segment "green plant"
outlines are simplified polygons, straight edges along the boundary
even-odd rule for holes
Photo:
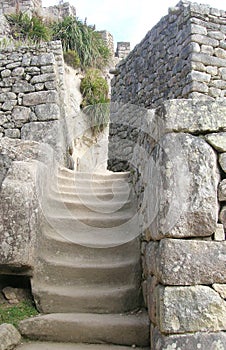
[[[109,99],[108,97],[109,89],[107,81],[102,77],[100,69],[91,69],[87,70],[85,77],[81,81],[80,89],[83,96],[83,100],[81,106],[86,114],[90,117],[91,124],[91,128],[95,134],[103,130],[106,126],[108,122],[109,118]]]
[[[64,52],[64,59],[67,64],[73,68],[79,68],[81,63],[80,64],[80,60],[77,52],[73,50],[69,50],[69,51]]]
[[[85,69],[89,67],[103,68],[108,63],[110,56],[110,51],[104,42],[100,34],[95,31],[92,26],[88,26],[88,25],[77,18],[70,16],[64,18],[62,22],[55,22],[52,26],[52,34],[54,40],[61,40],[64,51],[76,51],[79,57],[81,63],[81,67]]]
[[[32,16],[31,18],[25,13],[21,12],[17,12],[17,13],[6,15],[5,16],[9,24],[10,24],[11,30],[12,35],[15,40],[29,40],[29,39],[35,42],[47,41],[50,40],[50,31],[48,27],[44,24],[42,18],[38,16]]]
[[[38,312],[33,305],[31,301],[23,301],[16,305],[10,306],[7,304],[1,304],[0,307],[0,324],[3,323],[10,323],[14,325],[16,327],[18,327],[19,322],[24,319],[34,316],[38,314]]]

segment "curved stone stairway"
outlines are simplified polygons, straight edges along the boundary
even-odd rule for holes
[[[149,325],[147,313],[142,309],[140,251],[140,243],[138,235],[138,227],[132,198],[129,190],[127,173],[113,173],[99,174],[77,173],[63,168],[58,171],[57,180],[46,193],[45,199],[42,204],[43,217],[40,237],[37,244],[37,261],[32,282],[32,290],[38,309],[43,315],[23,321],[20,325],[20,330],[22,334],[32,340],[72,343],[70,349],[123,349],[128,346],[147,347],[149,343]],[[53,349],[41,342],[40,349]],[[75,344],[114,344],[116,345],[75,345]],[[35,349],[39,349],[38,345],[30,345],[30,349]],[[61,343],[60,348],[65,349]]]

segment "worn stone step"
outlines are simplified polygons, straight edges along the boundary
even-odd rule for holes
[[[58,195],[53,195],[53,194],[49,196],[46,202],[46,206],[52,208],[55,210],[64,210],[62,211],[68,210],[72,212],[74,211],[83,213],[85,212],[88,216],[90,212],[98,213],[100,212],[104,214],[111,214],[118,211],[123,212],[129,209],[131,210],[132,206],[131,200],[127,198],[121,198],[124,200],[117,200],[114,198],[107,201],[98,199],[100,198],[93,198],[93,195],[91,198],[83,197],[83,195],[74,197],[68,198],[68,196],[62,195],[59,192]]]
[[[57,231],[49,226],[45,225],[42,229],[42,235],[38,243],[40,246],[40,253],[39,253],[41,257],[49,256],[54,258],[59,256],[66,261],[70,261],[75,258],[83,261],[88,259],[92,263],[109,264],[109,259],[117,264],[126,258],[138,260],[140,256],[140,242],[139,237],[124,244],[116,246],[111,246],[103,248],[85,246],[77,244],[72,241],[68,240],[63,236],[56,232]]]
[[[50,230],[55,230],[55,235],[62,236],[66,240],[74,243],[91,247],[97,247],[101,248],[117,246],[125,244],[135,239],[139,234],[138,217],[135,215],[127,221],[121,218],[109,220],[98,217],[98,218],[79,220],[74,218],[73,215],[66,217],[59,218],[59,216],[49,216],[48,212],[42,225],[42,230],[44,234]],[[107,223],[110,227],[106,227]]]
[[[78,187],[80,186],[82,187],[87,186],[91,188],[100,187],[100,188],[105,187],[112,188],[116,187],[117,188],[124,187],[124,186],[128,187],[128,178],[123,177],[114,179],[107,176],[102,178],[96,178],[91,174],[90,178],[86,177],[85,178],[76,176],[72,177],[64,176],[61,175],[56,177],[56,181],[58,185],[59,184]]]
[[[123,179],[128,179],[130,175],[130,172],[115,172],[109,171],[98,173],[92,172],[94,173],[84,172],[80,172],[71,170],[64,167],[58,169],[57,174],[59,176],[64,176],[70,178],[75,178],[73,177],[89,180],[90,178],[99,179],[103,179],[103,180],[107,178],[112,180]]]
[[[141,273],[140,260],[130,259],[130,260],[125,257],[121,262],[114,262],[109,256],[109,261],[105,264],[100,262],[97,255],[96,261],[91,261],[83,259],[77,259],[77,256],[73,259],[65,261],[60,255],[59,257],[40,259],[35,267],[37,272],[35,280],[44,282],[48,285],[58,285],[60,280],[61,284],[72,286],[73,285],[79,286],[96,285],[104,286],[105,285],[113,286],[126,285],[134,285],[139,286]]]
[[[124,315],[114,314],[102,315],[92,314],[51,314],[28,319],[21,322],[19,327],[22,334],[30,339],[37,340],[54,341],[63,342],[100,344],[103,343],[133,346],[134,345],[144,347],[149,345],[149,322],[147,312],[140,312],[140,313]]]
[[[115,195],[122,195],[127,196],[130,194],[130,190],[128,187],[124,186],[117,186],[115,185],[114,187],[110,186],[88,186],[86,182],[85,183],[76,185],[76,184],[71,185],[69,184],[61,184],[56,182],[51,184],[50,191],[52,191],[65,192],[77,194],[93,194],[91,195],[96,196],[100,193],[104,193],[106,194],[111,193]]]
[[[115,287],[109,286],[79,286],[69,286],[61,285],[59,280],[59,286],[54,285],[50,286],[43,282],[38,284],[36,280],[31,280],[32,290],[36,305],[40,312],[45,313],[72,313],[76,312],[81,313],[96,313],[100,314],[115,313],[124,313],[139,308],[141,305],[141,292],[137,285],[128,285]]]
[[[125,346],[110,345],[98,344],[76,344],[68,343],[44,342],[29,342],[27,343],[21,344],[21,345],[15,348],[15,350],[131,350],[131,347]],[[147,350],[150,348],[140,348],[136,347],[136,350]]]

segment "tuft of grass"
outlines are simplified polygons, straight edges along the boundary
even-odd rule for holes
[[[27,318],[32,317],[38,315],[38,312],[31,301],[23,301],[16,305],[0,304],[0,324],[5,323],[13,324],[17,329],[18,327],[19,322]]]

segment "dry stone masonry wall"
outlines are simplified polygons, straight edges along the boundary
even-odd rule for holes
[[[125,103],[142,104],[143,107],[153,108],[166,99],[203,97],[216,98],[225,98],[226,94],[226,40],[226,12],[211,8],[206,5],[200,5],[182,0],[176,7],[170,8],[167,16],[163,17],[159,23],[148,33],[141,43],[137,45],[127,58],[118,65],[112,88],[112,100]]]
[[[181,2],[147,34],[146,38],[118,66],[113,80],[111,118],[109,142],[109,168],[117,171],[130,170],[132,187],[137,195],[137,210],[142,236],[143,292],[151,323],[151,350],[173,349],[177,350],[200,349],[224,349],[226,342],[226,276],[225,272],[226,256],[226,124],[225,79],[224,73],[226,64],[225,29],[226,22],[225,13],[207,6]]]
[[[66,132],[63,127],[65,119],[64,102],[64,73],[62,49],[60,41],[39,45],[41,46],[12,48],[1,50],[0,55],[0,137],[18,138],[23,140],[27,139],[36,141],[49,143],[57,152],[59,156],[62,151],[62,143],[66,142]]]
[[[17,10],[25,12],[25,11],[30,14],[36,11],[36,12],[42,8],[42,0],[2,0],[0,4],[0,14],[8,14],[15,13]]]

